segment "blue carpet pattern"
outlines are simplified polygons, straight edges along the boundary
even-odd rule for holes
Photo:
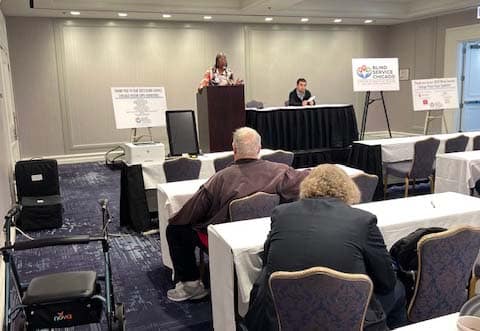
[[[159,238],[158,234],[150,236],[144,236],[119,226],[120,170],[111,170],[101,163],[84,163],[59,166],[60,184],[64,210],[64,223],[62,229],[46,230],[29,234],[35,237],[43,237],[55,235],[87,234],[94,235],[100,234],[101,224],[101,212],[97,200],[104,197],[109,199],[113,222],[109,228],[111,234],[120,234],[120,237],[111,237],[111,260],[116,300],[125,304],[127,325],[127,330],[212,330],[211,304],[209,298],[198,302],[175,303],[168,300],[165,292],[173,286],[170,272],[162,264]],[[39,275],[55,272],[82,270],[95,270],[100,274],[104,273],[103,255],[100,245],[95,243],[87,245],[62,246],[15,253],[15,258],[23,282]],[[94,325],[74,328],[80,330],[97,330],[106,329],[106,322],[99,326]],[[18,233],[17,240],[24,240]]]

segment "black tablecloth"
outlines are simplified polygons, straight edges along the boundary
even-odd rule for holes
[[[280,149],[291,151],[330,148],[344,148],[349,146],[356,140],[358,140],[358,129],[354,109],[352,105],[346,106],[330,106],[308,107],[307,108],[297,107],[281,108],[269,110],[262,110],[246,109],[246,125],[258,131],[262,138],[262,144],[263,148]]]
[[[383,182],[382,159],[381,149],[381,145],[369,145],[358,143],[354,143],[351,148],[348,162],[348,166],[363,170],[367,173],[372,174],[378,176],[378,183],[377,188],[375,192],[373,200],[382,200],[384,195]]]

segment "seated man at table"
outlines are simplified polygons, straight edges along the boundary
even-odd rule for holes
[[[251,292],[249,310],[245,319],[249,331],[260,330],[278,330],[278,322],[268,284],[269,276],[276,271],[298,271],[317,266],[324,266],[341,272],[366,274],[373,280],[374,292],[368,308],[365,323],[365,330],[387,330],[386,325],[392,329],[406,323],[406,314],[405,289],[397,279],[392,266],[392,261],[384,243],[383,237],[376,224],[376,216],[367,212],[349,206],[359,201],[360,195],[357,187],[344,171],[333,165],[324,164],[314,168],[300,185],[300,200],[279,206],[274,209],[271,219],[271,230],[264,245],[263,268]]]
[[[174,270],[176,286],[167,292],[168,298],[173,301],[179,301],[202,298],[208,294],[201,281],[194,252],[197,246],[206,247],[206,230],[208,225],[229,222],[228,208],[232,200],[248,196],[257,192],[275,193],[279,195],[282,202],[289,202],[298,199],[300,181],[307,176],[307,171],[297,171],[287,165],[268,161],[260,159],[261,140],[260,136],[254,129],[244,127],[236,130],[233,135],[233,142],[234,164],[218,172],[208,180],[169,222],[166,233]]]
[[[297,79],[297,84],[296,88],[292,91],[290,92],[289,97],[288,105],[291,106],[302,106],[315,105],[315,100],[310,100],[311,96],[311,95],[310,91],[306,89],[307,83],[305,79],[304,78],[301,78]]]

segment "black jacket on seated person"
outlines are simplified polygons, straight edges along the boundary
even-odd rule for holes
[[[288,105],[291,106],[302,106],[302,102],[311,98],[311,94],[309,90],[305,90],[305,93],[303,99],[300,99],[297,94],[296,91],[296,87],[294,90],[290,92],[289,97]],[[315,104],[315,100],[313,103]]]
[[[297,271],[317,266],[327,267],[341,272],[366,274],[372,279],[374,286],[374,293],[384,294],[394,290],[396,278],[392,265],[392,261],[384,243],[383,237],[376,224],[376,216],[365,211],[351,207],[338,199],[332,198],[323,198],[319,199],[302,199],[298,201],[276,207],[271,218],[271,230],[264,245],[263,269],[251,292],[249,310],[246,316],[246,323],[249,331],[260,330],[278,330],[278,324],[274,307],[267,280],[274,271]],[[385,316],[381,305],[373,294],[367,313],[365,326],[372,325],[372,329],[378,330],[387,329],[385,323]]]

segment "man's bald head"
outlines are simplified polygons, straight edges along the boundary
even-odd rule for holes
[[[234,153],[234,158],[235,160],[248,158],[253,159],[258,159],[261,147],[261,138],[259,134],[253,128],[243,127],[236,130],[233,134],[233,140],[232,145]]]

